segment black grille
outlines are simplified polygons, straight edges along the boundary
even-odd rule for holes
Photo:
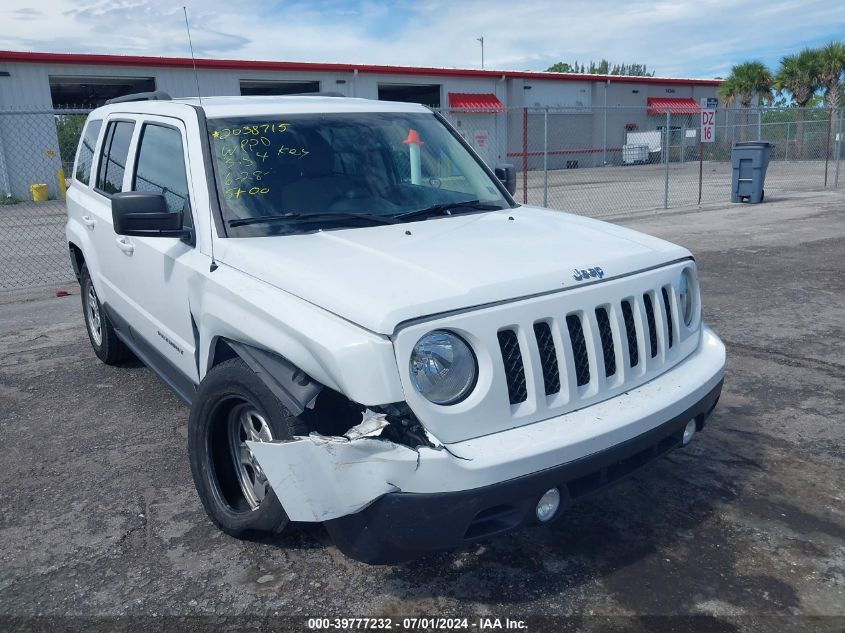
[[[546,396],[560,392],[560,378],[555,346],[550,326],[545,322],[534,323],[534,331],[538,346],[542,368]]]
[[[673,323],[668,291],[666,287],[662,287],[662,294],[663,302],[668,328],[668,347],[671,348],[673,344]]]
[[[657,336],[654,312],[651,296],[647,293],[643,295],[643,299],[645,308],[649,333],[650,343],[650,350],[652,359],[657,355]]]
[[[595,309],[602,346],[606,377],[613,376],[616,372],[616,362],[614,350],[612,332],[607,310],[603,306]]]
[[[636,329],[632,308],[630,301],[622,301],[622,311],[625,324],[631,368],[638,365],[638,349]]]
[[[573,358],[576,371],[577,385],[581,386],[589,383],[590,377],[589,361],[581,321],[577,315],[571,314],[566,317],[566,319],[573,350]]]
[[[504,330],[497,332],[504,365],[510,403],[515,404],[527,400],[527,393],[525,376],[522,356],[516,332],[512,330]]]

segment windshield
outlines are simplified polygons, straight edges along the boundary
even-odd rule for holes
[[[431,113],[340,113],[210,119],[208,125],[225,222],[233,236],[265,235],[354,226],[370,226],[382,222],[410,221],[437,215],[477,212],[511,206],[486,171],[442,123]]]

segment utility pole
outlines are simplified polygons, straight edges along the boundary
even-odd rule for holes
[[[482,36],[478,38],[475,39],[480,42],[481,48],[481,68],[483,71],[484,67],[484,37]]]

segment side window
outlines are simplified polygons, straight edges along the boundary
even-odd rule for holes
[[[93,161],[95,147],[100,130],[102,126],[102,120],[89,120],[85,129],[84,134],[80,140],[74,176],[76,180],[86,185],[90,184],[90,174]]]
[[[108,124],[102,147],[95,187],[102,192],[109,195],[122,191],[123,178],[131,140],[134,128],[134,123],[125,121],[113,121]]]
[[[135,173],[133,179],[133,190],[163,194],[167,203],[168,209],[172,212],[183,211],[183,226],[192,227],[192,220],[188,192],[186,170],[181,133],[175,128],[152,124],[145,124],[141,132]]]

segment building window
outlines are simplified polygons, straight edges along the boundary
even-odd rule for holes
[[[53,108],[83,107],[88,108],[98,107],[104,105],[106,101],[113,98],[141,92],[151,92],[156,90],[155,78],[149,77],[121,77],[99,76],[49,76],[49,84]]]
[[[320,81],[288,81],[266,80],[240,80],[240,93],[244,96],[281,96],[285,95],[315,93],[320,92]]]
[[[419,103],[430,107],[439,108],[441,105],[441,84],[378,84],[378,100],[393,101],[412,103]]]

